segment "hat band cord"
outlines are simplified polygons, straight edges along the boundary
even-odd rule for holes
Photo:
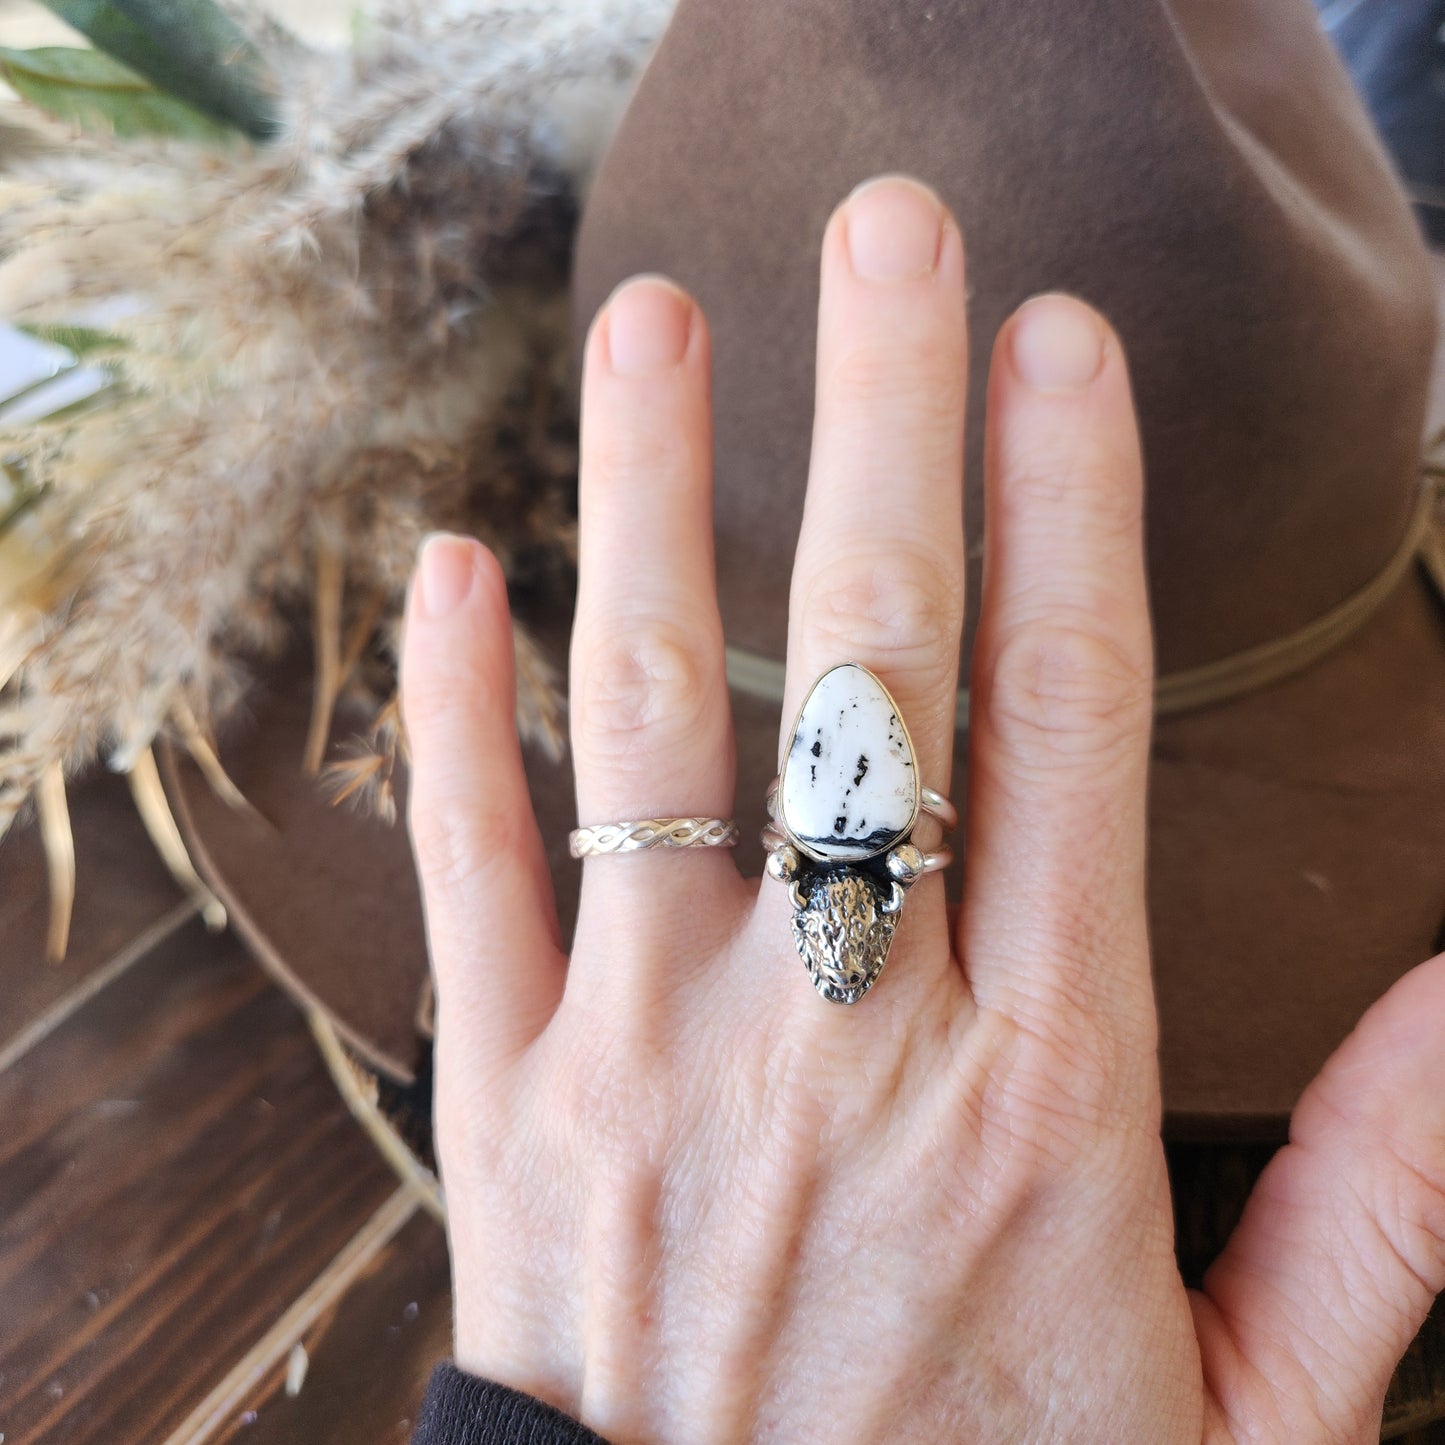
[[[1352,637],[1377,613],[1417,560],[1445,603],[1445,518],[1440,505],[1445,496],[1445,463],[1426,463],[1420,497],[1402,542],[1383,568],[1366,584],[1330,610],[1295,631],[1203,665],[1162,675],[1155,684],[1155,716],[1164,716],[1199,708],[1252,692],[1304,670]],[[728,684],[741,693],[780,704],[784,694],[784,663],[732,645],[726,655]],[[956,728],[967,730],[971,691],[965,686],[957,694]]]

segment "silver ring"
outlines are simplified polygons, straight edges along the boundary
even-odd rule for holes
[[[786,884],[793,907],[792,930],[796,947],[820,996],[831,1001],[853,1005],[874,985],[885,964],[907,890],[926,874],[948,867],[953,855],[945,845],[925,854],[911,839],[921,813],[935,817],[946,833],[958,824],[957,810],[944,795],[920,783],[913,744],[896,703],[877,675],[859,663],[847,662],[823,672],[803,701],[783,751],[780,773],[766,793],[770,823],[762,830],[769,876]]]
[[[574,829],[569,833],[569,850],[573,859],[612,853],[624,853],[656,848],[733,847],[738,841],[738,830],[734,820],[714,817],[679,817],[675,818],[655,818],[598,824]]]

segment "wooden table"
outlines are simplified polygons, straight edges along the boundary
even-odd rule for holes
[[[45,885],[37,836],[26,830],[0,844],[0,1436],[5,1445],[170,1445],[238,1440],[255,1445],[407,1441],[429,1370],[450,1348],[450,1300],[444,1232],[400,1184],[340,1100],[301,1015],[230,935],[209,935],[156,860],[120,781],[106,776],[80,790],[73,804],[80,886],[70,955],[61,966],[44,963]]]

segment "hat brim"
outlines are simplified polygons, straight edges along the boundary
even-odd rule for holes
[[[1349,642],[1302,674],[1241,699],[1158,721],[1152,748],[1148,898],[1159,1016],[1166,1130],[1172,1137],[1279,1138],[1301,1090],[1366,1009],[1397,977],[1438,949],[1445,912],[1445,613],[1422,575],[1413,572],[1384,608]],[[250,720],[221,750],[227,771],[266,822],[250,819],[216,796],[190,761],[171,754],[166,781],[194,859],[262,963],[304,1005],[321,1010],[362,1058],[393,1079],[411,1081],[426,1047],[417,1018],[427,973],[423,920],[406,830],[333,806],[299,773],[310,708],[309,665],[301,656],[271,676]],[[776,770],[779,723],[777,704],[733,693],[739,752],[739,864],[749,876],[761,873],[764,789]],[[567,937],[575,916],[579,867],[567,854],[567,834],[575,820],[571,766],[529,750],[526,763]],[[549,616],[532,625],[554,661],[565,666],[567,630],[563,599],[554,599]],[[952,792],[960,803],[966,791],[966,735],[960,735]],[[962,846],[947,885],[956,898],[967,856]]]

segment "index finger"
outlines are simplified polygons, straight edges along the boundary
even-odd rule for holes
[[[1144,565],[1142,465],[1126,366],[1119,340],[1098,314],[1072,297],[1051,294],[1026,303],[1000,332],[990,377],[986,452],[984,581],[972,676],[966,883],[956,940],[977,1000],[1070,1051],[1128,1040],[1135,1058],[1153,1060],[1154,1027],[1144,896],[1147,771],[1152,714],[1153,650]]]

